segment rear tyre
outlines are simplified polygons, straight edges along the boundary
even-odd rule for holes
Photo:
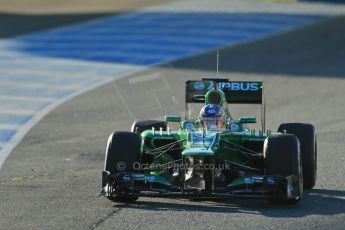
[[[316,134],[314,126],[310,124],[298,123],[287,123],[279,125],[278,132],[285,132],[289,134],[293,134],[297,136],[300,142],[301,150],[302,163],[303,177],[303,185],[305,189],[310,189],[314,187],[316,181],[317,175],[317,141]]]
[[[121,172],[129,172],[127,173],[135,172],[135,163],[138,162],[140,163],[141,155],[141,144],[142,140],[140,134],[129,132],[115,132],[109,136],[106,153],[105,160],[105,164],[104,171],[114,174]],[[114,197],[108,198],[113,201],[126,203],[135,201],[139,197],[125,196]],[[102,178],[102,187],[106,186],[106,179]],[[103,178],[108,173],[102,173]]]
[[[279,198],[269,199],[270,202],[276,204],[295,204],[301,199],[303,191],[303,181],[301,161],[300,148],[298,139],[295,135],[287,134],[275,134],[266,138],[264,145],[264,150],[266,170],[266,175],[280,175],[285,176],[296,175],[298,178],[298,182],[295,186],[299,191],[299,199],[293,199]]]
[[[136,121],[132,124],[131,131],[132,132],[141,134],[139,133],[141,133],[146,130],[150,130],[153,128],[157,129],[155,130],[160,130],[161,127],[163,131],[167,130],[167,124],[165,121],[151,120],[144,120],[142,121]]]

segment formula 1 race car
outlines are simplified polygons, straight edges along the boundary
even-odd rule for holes
[[[230,81],[226,79],[214,78],[203,78],[201,81],[186,81],[186,114],[184,119],[179,116],[165,115],[165,121],[148,120],[134,122],[131,132],[115,132],[109,136],[105,159],[105,166],[102,175],[102,189],[101,194],[113,201],[122,202],[133,202],[139,197],[227,198],[236,197],[243,197],[264,198],[273,203],[284,204],[295,204],[301,199],[304,189],[309,189],[315,186],[317,166],[317,143],[314,125],[302,123],[285,123],[280,125],[276,133],[265,129],[265,105],[263,91],[263,82]],[[228,108],[228,104],[261,104],[261,127],[259,131],[249,128],[249,124],[257,122],[255,117],[242,117],[238,119],[233,118]],[[200,113],[195,118],[191,117],[191,106],[202,105]],[[173,131],[169,125],[175,123],[180,127]]]

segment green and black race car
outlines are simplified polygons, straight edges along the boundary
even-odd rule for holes
[[[163,197],[206,198],[219,197],[223,198],[242,197],[264,198],[274,203],[292,204],[296,203],[301,199],[304,189],[309,189],[315,186],[317,166],[317,143],[314,125],[302,123],[285,123],[280,125],[277,132],[273,132],[265,130],[265,105],[263,91],[263,82],[230,81],[226,79],[212,78],[205,78],[199,81],[186,81],[186,114],[184,120],[179,116],[166,116],[164,121],[147,120],[134,122],[131,132],[115,132],[109,136],[105,159],[105,166],[102,175],[102,189],[101,194],[114,201],[123,202],[135,201],[139,197]],[[261,104],[262,129],[257,131],[248,127],[250,123],[256,123],[256,117],[242,117],[238,119],[233,118],[228,108],[228,104]],[[196,103],[203,105],[200,114],[194,118],[190,116],[190,107]],[[169,128],[170,123],[177,123],[179,127],[176,131]]]

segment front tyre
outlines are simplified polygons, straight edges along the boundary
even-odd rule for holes
[[[122,172],[126,172],[128,173],[135,172],[135,164],[141,161],[141,144],[142,140],[140,134],[129,132],[115,132],[109,136],[106,153],[105,160],[105,165],[104,170],[102,174],[102,189],[107,185],[107,179],[106,179],[109,174],[114,174]],[[138,197],[128,196],[124,195],[122,196],[109,197],[109,199],[113,201],[127,203],[132,202],[138,199]]]
[[[300,142],[301,150],[302,163],[303,175],[303,185],[305,189],[310,189],[314,187],[316,181],[317,175],[317,141],[316,134],[314,126],[310,124],[300,123],[287,123],[279,125],[278,132],[285,132],[289,134],[293,134],[297,136]]]
[[[303,179],[302,170],[300,149],[299,142],[298,138],[294,135],[288,134],[274,134],[266,138],[264,145],[264,151],[266,170],[266,175],[275,175],[288,176],[293,175],[297,176],[298,180],[294,187],[297,188],[296,191],[299,195],[296,199],[279,198],[269,199],[270,202],[276,204],[296,204],[301,199],[303,192]]]

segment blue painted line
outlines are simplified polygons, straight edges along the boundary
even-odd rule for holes
[[[19,108],[22,110],[37,111],[38,111],[44,108],[50,104],[47,102],[37,102],[33,101],[29,103],[25,100],[15,99],[16,100],[2,99],[0,97],[0,101],[1,109],[10,110],[15,110]]]
[[[49,39],[48,45],[55,44],[49,48],[54,49],[61,46],[60,44],[67,46],[71,48],[77,47],[81,44],[87,44],[101,42],[100,45],[95,45],[94,47],[90,47],[91,51],[99,47],[104,47],[106,43],[109,45],[108,48],[114,47],[115,48],[120,48],[119,43],[126,43],[130,41],[142,43],[142,45],[151,44],[155,44],[156,42],[163,41],[181,43],[187,42],[187,44],[192,45],[194,40],[194,44],[214,44],[214,41],[219,42],[225,42],[229,39],[240,39],[244,37],[248,37],[256,34],[259,32],[251,32],[250,30],[246,30],[244,35],[239,32],[232,31],[224,35],[221,33],[209,31],[209,35],[204,35],[200,37],[200,34],[188,34],[188,32],[182,35],[178,35],[167,33],[163,35],[159,34],[144,34],[133,36],[125,33],[120,35],[115,35],[110,38],[111,35],[96,35],[88,36],[88,39],[84,39],[82,35],[68,36],[64,36],[60,39]],[[39,46],[45,47],[47,50],[47,44],[44,42],[34,42],[27,46],[28,47],[23,47],[24,50],[28,50],[28,48]],[[265,33],[268,31],[264,31],[261,33]]]
[[[278,14],[270,13],[272,14],[252,13],[184,13],[160,13],[151,12],[147,13],[137,13],[131,14],[135,17],[126,18],[124,15],[108,17],[100,20],[87,23],[80,25],[71,26],[70,29],[73,30],[80,28],[85,31],[87,29],[97,27],[106,24],[117,27],[120,26],[147,25],[153,26],[154,25],[158,25],[162,23],[166,23],[175,24],[182,21],[186,23],[191,23],[196,21],[202,25],[208,22],[215,22],[216,24],[220,24],[224,22],[223,20],[261,21],[261,22],[274,23],[281,21],[293,22],[304,21],[309,19],[313,20],[316,16],[300,15],[295,15],[299,17],[291,17],[291,14]],[[201,25],[195,24],[193,26],[199,26]]]
[[[43,32],[27,36],[22,36],[15,40],[21,43],[15,50],[21,51],[40,56],[57,57],[69,59],[140,65],[150,65],[164,61],[168,61],[198,53],[221,46],[235,44],[266,36],[274,33],[310,23],[325,18],[321,16],[311,16],[288,14],[259,14],[193,13],[160,13],[151,12],[147,13],[134,13],[130,15],[112,16],[88,23],[73,26],[66,28]],[[135,43],[137,47],[130,46]]]
[[[13,136],[16,132],[15,130],[0,130],[0,142],[8,142]],[[1,147],[0,149],[1,151]]]
[[[0,112],[0,123],[3,124],[16,125],[20,125],[24,124],[31,119],[32,116],[22,115],[5,114],[1,114]]]
[[[124,37],[145,35],[152,36],[160,35],[177,36],[192,36],[193,38],[197,35],[206,36],[214,36],[234,34],[241,32],[242,33],[244,32],[249,35],[253,33],[270,31],[279,28],[282,24],[262,26],[258,23],[253,22],[250,24],[241,25],[241,22],[236,24],[230,23],[226,26],[222,27],[218,26],[212,26],[212,24],[208,26],[198,27],[191,25],[183,25],[183,34],[181,34],[181,28],[177,27],[162,27],[162,26],[146,28],[140,27],[135,27],[117,28],[115,31],[114,28],[110,28],[106,27],[101,30],[95,28],[94,30],[86,31],[82,31],[82,34],[76,35],[72,35],[71,32],[62,32],[53,34],[49,34],[39,38],[31,38],[25,41],[36,42],[40,42],[44,45],[52,41],[67,41],[72,42],[75,40],[83,42],[88,40],[101,39],[105,41],[113,41],[114,37],[116,38],[121,36]],[[205,29],[207,29],[209,33],[205,34]],[[247,29],[244,31],[244,27]],[[103,37],[108,36],[110,37]]]

